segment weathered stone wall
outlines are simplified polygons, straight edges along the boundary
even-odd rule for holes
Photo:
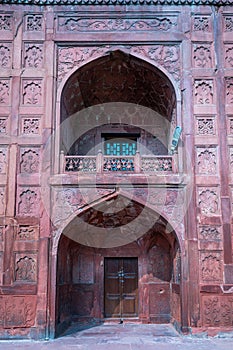
[[[50,148],[45,146],[54,130],[59,123],[61,91],[66,81],[76,69],[110,51],[119,50],[146,61],[162,70],[172,82],[177,95],[177,123],[183,127],[182,138],[184,173],[193,174],[192,195],[188,192],[188,208],[174,200],[162,200],[163,210],[159,209],[157,194],[151,195],[151,207],[165,215],[169,222],[174,213],[179,213],[182,219],[177,218],[177,234],[182,250],[182,279],[181,324],[185,327],[233,327],[232,301],[233,297],[232,213],[233,191],[233,22],[232,7],[188,6],[92,6],[58,6],[0,5],[0,215],[0,333],[4,337],[19,336],[44,337],[53,334],[55,321],[55,292],[56,270],[54,263],[56,248],[51,249],[54,239],[59,240],[60,231],[53,229],[51,222],[50,193],[44,182],[44,174],[58,174],[59,150],[56,143]],[[68,194],[67,209],[72,213],[80,209],[80,203],[69,203],[70,198]],[[55,185],[52,194],[61,191],[58,177],[50,182]],[[77,182],[73,177],[70,181],[72,193],[78,191]],[[181,186],[170,179],[176,198]],[[145,194],[141,187],[136,195],[143,203]],[[193,167],[184,168],[188,157]],[[173,297],[176,304],[178,297],[174,289]],[[69,180],[63,192],[69,191]]]

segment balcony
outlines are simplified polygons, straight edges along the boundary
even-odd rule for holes
[[[68,174],[77,173],[90,174],[95,173],[104,174],[111,173],[111,175],[118,173],[137,174],[169,174],[174,174],[178,173],[176,155],[142,155],[138,152],[136,152],[135,156],[115,156],[113,155],[109,156],[103,155],[101,151],[95,156],[82,156],[76,155],[72,156],[68,156],[61,152],[60,159],[60,174]]]

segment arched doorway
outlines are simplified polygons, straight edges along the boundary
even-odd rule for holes
[[[109,200],[104,197],[99,207],[89,201],[81,214],[77,212],[62,230],[58,229],[53,251],[57,265],[53,265],[52,277],[56,276],[56,300],[51,328],[55,329],[55,334],[60,334],[70,323],[101,322],[105,319],[134,319],[146,323],[153,322],[157,323],[172,322],[181,325],[181,293],[180,282],[181,270],[180,247],[177,237],[168,220],[136,199],[125,198],[119,194]],[[142,189],[148,187],[146,170],[154,172],[150,162],[150,156],[165,156],[166,163],[173,132],[177,124],[176,116],[177,108],[176,92],[171,82],[164,73],[147,62],[116,50],[85,65],[72,74],[64,86],[61,96],[60,111],[60,134],[56,141],[57,146],[66,158],[65,166],[60,167],[62,174],[66,173],[67,184],[77,188],[81,185],[85,193],[85,187],[102,188],[101,193],[114,187],[116,191],[120,183],[130,188],[131,184]],[[144,169],[137,161],[137,172],[142,174],[122,177],[121,172],[136,172],[135,159],[136,154],[145,155],[145,164]],[[80,199],[73,196],[67,208],[82,206]],[[97,165],[99,148],[104,155],[101,159],[101,169]],[[158,170],[167,172],[167,167],[159,164]],[[168,197],[163,204],[169,206],[172,202]],[[166,193],[166,178],[162,185]],[[160,186],[160,180],[156,180],[156,189]],[[78,173],[78,177],[72,177],[73,173]],[[158,201],[156,195],[152,202]],[[99,174],[91,178],[90,174]],[[160,198],[160,205],[165,200]],[[123,162],[118,160],[123,157]]]
[[[181,269],[180,260],[180,247],[175,233],[168,224],[166,220],[151,210],[134,201],[129,201],[126,206],[127,198],[116,196],[115,198],[95,206],[79,215],[79,225],[75,224],[76,217],[68,224],[60,238],[57,255],[56,308],[56,334],[58,335],[72,323],[77,322],[82,326],[89,324],[94,325],[107,320],[139,321],[145,323],[181,323],[180,306],[181,293],[180,288]],[[96,247],[99,243],[104,245],[104,241],[99,242],[100,237],[94,238],[92,242],[87,238],[87,245],[81,244],[87,236],[94,236],[97,227],[106,230],[106,234],[111,235],[111,229],[118,227],[119,229],[117,236],[126,234],[123,227],[130,222],[132,233],[129,239],[130,243],[123,245],[119,245],[120,240],[112,234],[112,248],[108,242],[106,248]],[[146,231],[141,237],[134,239],[134,221],[138,218],[138,222],[145,223]],[[148,217],[148,226],[144,221]],[[145,214],[139,219],[143,210]],[[121,207],[120,211],[115,209]]]

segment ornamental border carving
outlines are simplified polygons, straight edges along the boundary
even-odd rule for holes
[[[119,50],[132,55],[140,59],[145,60],[158,67],[162,67],[173,77],[175,81],[179,82],[181,74],[180,67],[180,45],[178,44],[171,45],[167,44],[162,44],[158,45],[124,46],[115,45],[93,46],[58,46],[57,50],[58,60],[57,72],[58,80],[58,86],[69,72],[75,68],[79,68],[85,64],[106,55],[112,51]]]

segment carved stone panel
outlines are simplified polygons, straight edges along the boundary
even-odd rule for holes
[[[210,27],[210,17],[206,16],[195,16],[193,19],[193,31],[206,32],[210,32],[211,28]]]
[[[17,230],[16,236],[16,240],[19,241],[30,241],[37,240],[38,238],[38,227],[34,226],[24,225],[20,225]]]
[[[11,43],[0,43],[0,68],[10,68],[11,66],[11,59],[12,51],[11,53],[12,47]]]
[[[4,240],[5,230],[5,226],[0,226],[0,241],[3,241]]]
[[[211,68],[212,66],[212,62],[211,45],[209,44],[194,44],[193,47],[193,66],[196,68]]]
[[[0,146],[0,173],[4,174],[6,173],[7,157],[7,147],[4,147]]]
[[[228,134],[232,136],[233,134],[233,115],[229,115],[228,117],[227,115],[227,128]]]
[[[201,188],[202,187],[198,188],[198,205],[203,215],[214,215],[219,214],[219,198],[218,191],[217,187],[209,187]]]
[[[40,133],[40,116],[32,116],[34,117],[28,116],[23,116],[21,119],[21,134],[28,135],[39,135]]]
[[[233,147],[229,147],[229,156],[230,168],[229,166],[230,173],[233,173]]]
[[[199,135],[203,136],[204,135],[215,135],[216,133],[216,128],[215,117],[209,116],[199,116],[197,117],[196,118],[196,134]]]
[[[213,104],[213,80],[195,80],[194,87],[194,96],[195,104],[199,104],[204,105]]]
[[[223,276],[222,255],[220,252],[212,251],[213,252],[207,251],[209,252],[201,252],[200,259],[201,279],[202,282],[207,283],[209,282],[214,283],[222,282]]]
[[[34,254],[24,253],[26,254],[16,254],[15,259],[15,281],[30,282],[36,282],[37,278],[37,256],[38,255]]]
[[[224,31],[227,32],[232,32],[233,30],[233,17],[231,16],[228,16],[224,17]]]
[[[8,118],[5,116],[0,116],[0,134],[7,134],[8,128],[7,129],[7,124]]]
[[[37,173],[39,172],[40,154],[40,150],[37,148],[22,148],[21,151],[21,156],[20,169],[21,173],[29,173],[27,174]]]
[[[0,14],[0,31],[11,31],[12,29],[12,19],[13,21],[12,15],[8,14]]]
[[[212,327],[232,327],[233,321],[233,296],[220,296],[214,295],[216,296],[202,296],[202,311],[203,309],[202,317],[203,323],[202,321],[203,326]]]
[[[6,297],[0,297],[0,325],[7,329],[8,328],[13,329],[11,328],[31,327],[35,324],[36,301],[36,296],[8,296]]]
[[[200,174],[207,174],[212,175],[216,174],[217,170],[217,160],[216,147],[199,147],[197,148],[196,149],[196,159],[197,173]]]
[[[209,226],[204,225],[200,225],[202,226],[199,226],[199,238],[200,240],[211,241],[218,241],[222,239],[222,232],[221,227],[217,226],[213,226],[207,225]]]
[[[0,105],[9,105],[10,103],[10,83],[9,79],[0,79]]]
[[[226,103],[229,104],[233,104],[233,78],[228,77],[227,79],[226,77]]]
[[[225,67],[228,68],[232,68],[233,66],[233,45],[225,45]]]
[[[5,211],[5,187],[1,186],[0,189],[0,215],[4,215]]]
[[[19,197],[18,206],[18,214],[21,216],[30,216],[35,217],[33,216],[38,216],[40,211],[40,201],[38,188],[23,188],[25,189],[20,188],[19,190],[19,194],[18,199]]]
[[[107,18],[97,17],[89,18],[91,17],[83,18],[75,16],[70,17],[66,17],[58,16],[58,31],[69,32],[86,32],[95,31],[93,32],[104,31],[143,31],[168,31],[172,29],[177,23],[177,17],[164,17],[155,15],[153,19],[149,18],[126,18],[122,17],[114,18]]]
[[[27,15],[25,21],[25,31],[34,32],[38,32],[42,31],[43,27],[43,15],[39,14],[29,14],[31,15]]]
[[[43,64],[43,44],[27,43],[26,45],[25,43],[24,62],[24,66],[27,68],[41,68]]]
[[[22,87],[23,90],[22,97],[23,98],[22,103],[25,105],[41,105],[42,103],[42,81],[38,79],[34,79],[36,80],[23,80]]]

